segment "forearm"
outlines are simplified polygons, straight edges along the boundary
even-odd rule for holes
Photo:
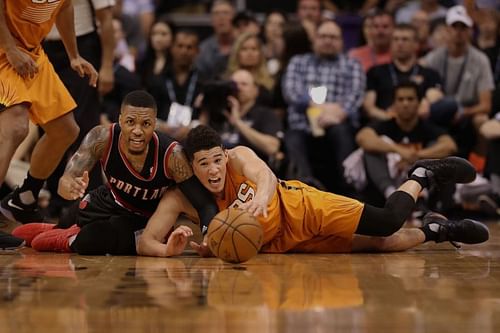
[[[262,169],[258,172],[256,185],[257,189],[256,196],[264,199],[268,203],[270,202],[273,196],[276,191],[277,183],[277,178],[269,168],[265,168],[267,169]]]
[[[441,138],[433,145],[424,149],[417,151],[417,155],[419,159],[438,158],[442,158],[451,155],[457,151],[457,147],[455,143],[451,137],[446,136]]]
[[[361,148],[368,152],[375,153],[382,153],[397,152],[397,148],[396,144],[383,140],[373,129],[369,128],[365,128],[360,131],[356,137],[356,141]]]
[[[5,0],[0,0],[0,48],[6,51],[8,51],[8,50],[16,47],[16,43],[15,40],[9,30],[6,22],[5,9]]]
[[[99,22],[100,30],[100,36],[102,52],[101,59],[101,68],[112,68],[113,66],[114,51],[116,43],[114,36],[114,32],[112,22],[112,8],[107,8],[96,11],[96,15]]]
[[[271,135],[262,133],[249,126],[249,125],[240,120],[236,122],[235,126],[243,136],[257,148],[265,153],[269,156],[271,156],[277,152],[278,152],[280,144],[279,139]]]
[[[71,0],[65,0],[63,7],[57,17],[56,22],[56,26],[59,32],[67,53],[69,59],[71,60],[76,58],[79,56],[76,39],[75,33],[74,20],[74,12],[73,5]]]

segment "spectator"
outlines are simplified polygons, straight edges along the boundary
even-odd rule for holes
[[[314,36],[317,27],[321,22],[322,18],[321,9],[322,11],[321,0],[297,0],[297,17],[306,30],[310,39],[313,40]]]
[[[178,140],[182,140],[189,129],[190,121],[198,115],[194,112],[195,106],[195,102],[201,91],[201,83],[203,80],[195,66],[195,60],[199,51],[199,40],[196,32],[186,29],[181,29],[176,32],[173,44],[171,50],[171,61],[162,75],[156,77],[155,81],[151,88],[151,92],[158,104],[158,130],[168,134]]]
[[[234,40],[234,32],[232,22],[235,10],[231,2],[227,0],[215,0],[211,9],[211,17],[212,27],[214,31],[213,35],[202,42],[200,46],[200,53],[197,60],[197,66],[201,74],[208,79],[220,77],[226,69],[229,54],[231,50]]]
[[[165,70],[170,60],[169,55],[174,33],[172,24],[164,18],[161,18],[153,23],[149,36],[148,43],[144,57],[138,66],[138,72],[142,80],[142,84],[146,89],[150,89],[151,85],[155,80],[156,77],[161,75]]]
[[[418,114],[419,104],[419,92],[420,88],[415,82],[408,81],[398,83],[394,90],[393,118],[380,122],[375,123],[360,130],[356,137],[357,142],[364,152],[365,169],[369,183],[373,185],[375,192],[368,195],[367,202],[374,204],[382,203],[399,187],[406,176],[409,167],[419,159],[438,158],[446,157],[457,151],[456,145],[452,138],[443,130],[426,120],[420,119]],[[389,153],[394,153],[397,161],[391,165],[392,172],[389,171],[388,157]]]
[[[454,106],[455,113],[443,114],[440,109],[432,110],[431,117],[435,122],[450,129],[452,135],[457,143],[459,156],[468,157],[473,148],[479,155],[484,155],[484,147],[479,146],[477,132],[481,124],[486,121],[491,109],[491,93],[494,88],[493,78],[487,57],[470,43],[473,22],[463,6],[454,6],[448,10],[446,20],[448,27],[449,40],[447,46],[432,51],[423,58],[423,63],[439,72],[444,81],[443,88],[449,102]]]
[[[333,156],[333,165],[328,171],[338,186],[337,190],[346,194],[349,190],[343,178],[342,162],[354,149],[353,128],[358,125],[358,109],[361,104],[365,87],[365,76],[358,62],[347,57],[342,54],[343,42],[340,28],[334,21],[325,21],[318,27],[313,46],[313,53],[298,55],[292,58],[286,70],[283,85],[283,93],[288,106],[288,130],[285,141],[289,158],[297,169],[296,177],[306,182],[317,184],[311,167],[308,152],[312,151],[313,135],[324,133],[327,150],[322,152],[322,159],[326,156]],[[308,93],[311,88],[324,97],[315,99],[318,103],[314,103]],[[308,120],[308,113],[312,116],[316,113],[319,117]]]
[[[266,161],[270,161],[280,150],[280,139],[282,136],[282,129],[281,124],[274,113],[270,108],[259,105],[257,100],[258,92],[258,87],[252,75],[249,71],[243,69],[239,69],[232,74],[231,79],[237,86],[237,91],[236,96],[228,96],[228,109],[219,109],[203,110],[200,118],[200,122],[210,125],[219,132],[224,143],[224,146],[230,148],[239,145],[247,146],[253,149],[260,157]],[[204,96],[205,101],[208,96]]]
[[[288,20],[286,14],[277,10],[271,10],[266,17],[263,26],[263,49],[267,64],[268,71],[272,75],[276,75],[280,68],[280,60],[282,56],[284,47],[283,32],[284,27]]]
[[[236,38],[242,34],[247,32],[252,34],[259,35],[261,31],[260,25],[253,13],[246,11],[241,11],[236,14],[233,19],[232,22],[234,29],[235,36]]]
[[[117,0],[118,7],[117,5],[118,15],[115,16],[123,23],[124,30],[124,34],[128,43],[133,51],[134,57],[141,59],[145,50],[147,38],[153,23],[154,22],[155,8],[154,0]]]
[[[229,58],[227,69],[227,73],[230,75],[239,69],[244,69],[249,71],[254,77],[256,84],[268,90],[268,92],[272,90],[274,83],[274,81],[267,69],[266,63],[261,41],[255,34],[247,32],[239,36],[234,45]]]
[[[419,58],[423,56],[430,51],[429,39],[430,35],[430,23],[428,14],[422,10],[417,10],[412,17],[410,24],[416,29],[419,46],[418,51],[418,56]]]
[[[357,48],[351,49],[349,53],[350,57],[359,61],[362,65],[364,71],[367,72],[372,67],[376,65],[388,63],[391,61],[390,45],[394,24],[392,16],[386,12],[376,11],[372,16],[372,25],[373,31],[371,43]]]
[[[447,9],[439,4],[439,0],[422,0],[418,1],[410,1],[396,11],[395,19],[396,23],[410,23],[413,17],[419,10],[424,12],[428,15],[428,19],[432,20],[445,17]]]
[[[441,91],[441,80],[438,73],[435,70],[423,67],[417,63],[418,42],[416,29],[412,26],[408,24],[402,24],[396,26],[393,33],[391,44],[391,56],[393,60],[391,63],[372,67],[367,74],[367,92],[365,96],[363,106],[369,120],[387,120],[393,117],[394,113],[391,107],[393,102],[394,92],[394,88],[400,83],[404,81],[412,81],[417,84],[419,95],[422,99],[419,106],[419,115],[428,116],[430,105],[440,99],[443,95]]]

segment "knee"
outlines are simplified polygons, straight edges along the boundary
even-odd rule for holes
[[[26,107],[20,105],[10,108],[3,112],[9,112],[8,120],[3,123],[7,126],[2,126],[2,131],[6,133],[8,138],[12,140],[17,146],[25,139],[28,134],[29,130],[29,124]]]

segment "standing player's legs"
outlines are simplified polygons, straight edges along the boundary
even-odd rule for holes
[[[10,219],[23,223],[36,222],[43,219],[38,210],[37,202],[39,193],[46,179],[53,171],[68,148],[78,135],[79,130],[71,111],[76,105],[72,98],[55,72],[46,55],[42,53],[37,56],[38,73],[36,77],[26,82],[26,88],[31,100],[30,115],[33,122],[40,125],[46,132],[36,145],[32,155],[30,169],[26,178],[21,186],[2,200],[0,207],[1,212]]]
[[[0,186],[3,182],[6,174],[12,157],[18,147],[27,135],[29,130],[28,123],[28,106],[25,104],[19,104],[2,109],[3,106],[2,101],[5,97],[0,95]]]

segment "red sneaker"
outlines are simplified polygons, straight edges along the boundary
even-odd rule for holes
[[[12,235],[13,235],[26,241],[26,246],[30,246],[33,239],[41,233],[52,229],[56,225],[49,223],[29,223],[17,227],[12,231]]]
[[[54,229],[46,231],[40,234],[33,239],[31,243],[32,248],[38,251],[68,252],[72,252],[69,246],[69,238],[79,233],[80,229],[76,224],[67,229]]]

